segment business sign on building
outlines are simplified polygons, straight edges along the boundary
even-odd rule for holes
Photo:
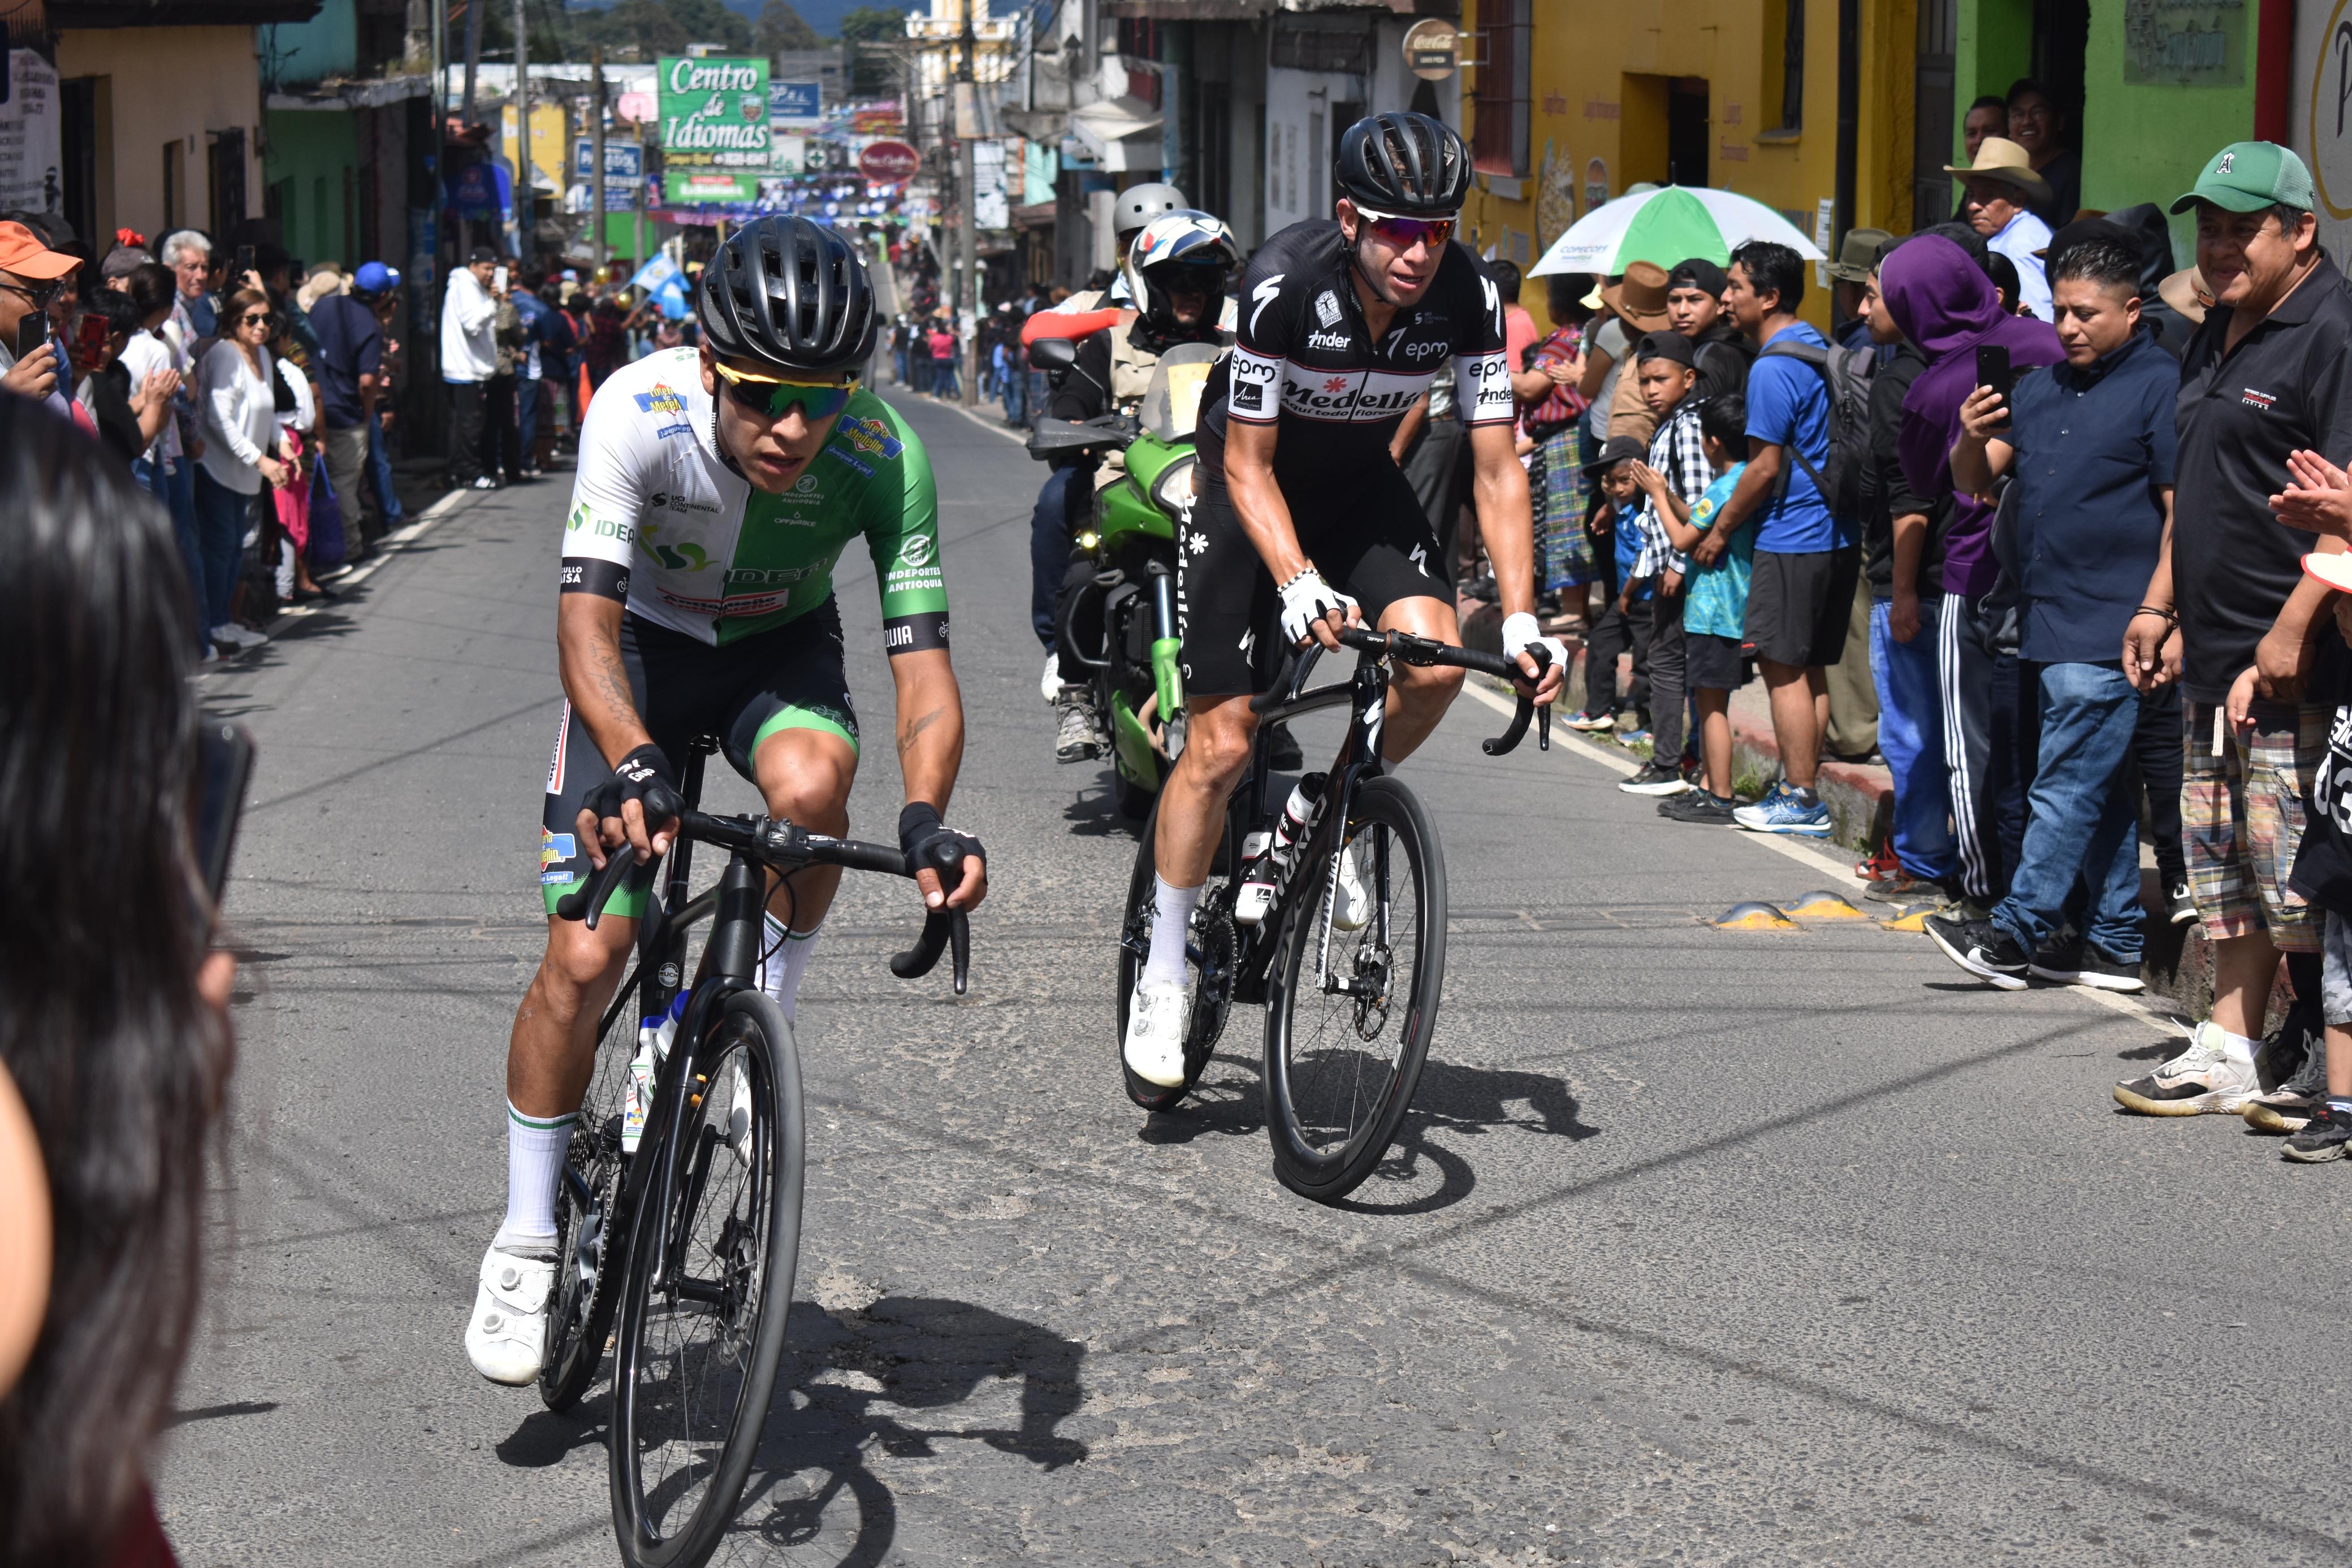
[[[2293,88],[2289,126],[2289,143],[2304,157],[2314,176],[2320,240],[2336,256],[2344,256],[2352,239],[2352,0],[2319,0],[2298,6],[2294,40]]]
[[[972,143],[974,204],[974,224],[980,229],[1003,229],[1010,227],[1007,193],[1005,146],[1001,141],[979,141]]]
[[[7,49],[4,65],[9,73],[9,94],[0,104],[0,209],[53,213],[60,207],[63,193],[58,78],[56,68],[30,49]]]
[[[805,127],[821,122],[823,118],[821,85],[816,82],[773,82],[769,94],[771,123]]]
[[[637,143],[608,139],[604,144],[605,181],[635,181],[642,177],[642,149]],[[593,167],[593,139],[580,136],[574,141],[573,180],[584,183],[592,180]]]
[[[858,171],[868,181],[878,183],[893,183],[909,179],[920,170],[921,159],[917,150],[905,142],[892,140],[877,140],[869,143],[858,156]]]
[[[2246,0],[2126,0],[2122,22],[2124,33],[2124,79],[2126,84],[2167,86],[2238,86],[2245,80]]]
[[[657,62],[658,123],[671,204],[748,203],[756,199],[758,181],[768,174],[772,159],[768,68],[765,58],[662,57]]]

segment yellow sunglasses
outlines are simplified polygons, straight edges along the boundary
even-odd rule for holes
[[[810,383],[738,371],[714,359],[712,366],[726,385],[730,397],[746,411],[772,420],[781,419],[795,406],[801,409],[805,418],[814,421],[831,417],[844,410],[856,386],[855,377],[847,383]]]

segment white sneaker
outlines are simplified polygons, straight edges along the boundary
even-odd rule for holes
[[[2114,1099],[2127,1109],[2149,1115],[2179,1116],[2205,1113],[2240,1114],[2261,1088],[2252,1061],[2233,1060],[2226,1052],[2223,1032],[2210,1021],[2199,1024],[2187,1050],[2144,1078],[2117,1083],[2113,1092]]]
[[[1060,674],[1058,651],[1049,650],[1046,654],[1040,686],[1041,697],[1049,706],[1055,703],[1063,686]]]
[[[1192,998],[1190,986],[1162,986],[1139,983],[1131,999],[1129,1022],[1123,1046],[1123,1059],[1129,1070],[1146,1082],[1166,1089],[1181,1086],[1185,1079],[1184,1043],[1188,1034]]]
[[[1371,920],[1374,904],[1370,891],[1361,880],[1358,871],[1353,845],[1349,845],[1339,854],[1339,895],[1335,903],[1332,920],[1333,928],[1343,931],[1355,931],[1363,928]]]
[[[556,1274],[556,1261],[502,1250],[494,1244],[486,1253],[480,1270],[477,1299],[465,1337],[466,1351],[474,1368],[491,1382],[514,1386],[528,1385],[539,1376],[544,1365],[547,1312]]]

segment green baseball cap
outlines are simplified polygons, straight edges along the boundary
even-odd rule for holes
[[[2218,152],[2205,166],[2191,191],[2175,200],[2169,210],[2174,214],[2185,213],[2200,200],[2234,213],[2249,213],[2278,204],[2310,212],[2315,204],[2313,179],[2305,162],[2294,151],[2271,141],[2252,141],[2233,143]]]

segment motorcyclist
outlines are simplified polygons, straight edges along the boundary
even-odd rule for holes
[[[1055,465],[1042,487],[1034,513],[1031,549],[1033,571],[1032,603],[1033,628],[1046,653],[1040,696],[1053,703],[1060,684],[1055,643],[1055,601],[1065,569],[1072,532],[1068,512],[1071,466]],[[1082,289],[1057,306],[1032,313],[1024,326],[1016,369],[1025,373],[1027,347],[1040,336],[1081,337],[1117,323],[1114,313],[1129,305],[1129,285],[1122,275],[1108,290]],[[1111,208],[1117,256],[1123,262],[1132,240],[1154,219],[1190,205],[1179,190],[1167,183],[1139,184],[1118,193]]]
[[[1206,213],[1181,208],[1158,217],[1135,235],[1121,264],[1120,280],[1141,308],[1120,311],[1116,324],[1080,339],[1076,360],[1046,402],[1048,417],[1079,422],[1108,413],[1133,414],[1141,404],[1161,354],[1181,343],[1226,343],[1220,323],[1231,277],[1240,260],[1238,246],[1226,225]],[[1061,533],[1066,566],[1055,601],[1055,625],[1060,628],[1070,603],[1094,574],[1092,555],[1071,543],[1094,494],[1124,473],[1123,458],[1115,452],[1100,458],[1083,456],[1069,465],[1074,477],[1067,503],[1073,514]],[[1058,664],[1056,756],[1065,764],[1101,755],[1103,720],[1075,653]],[[1100,640],[1100,626],[1073,625],[1069,632],[1082,643]]]

